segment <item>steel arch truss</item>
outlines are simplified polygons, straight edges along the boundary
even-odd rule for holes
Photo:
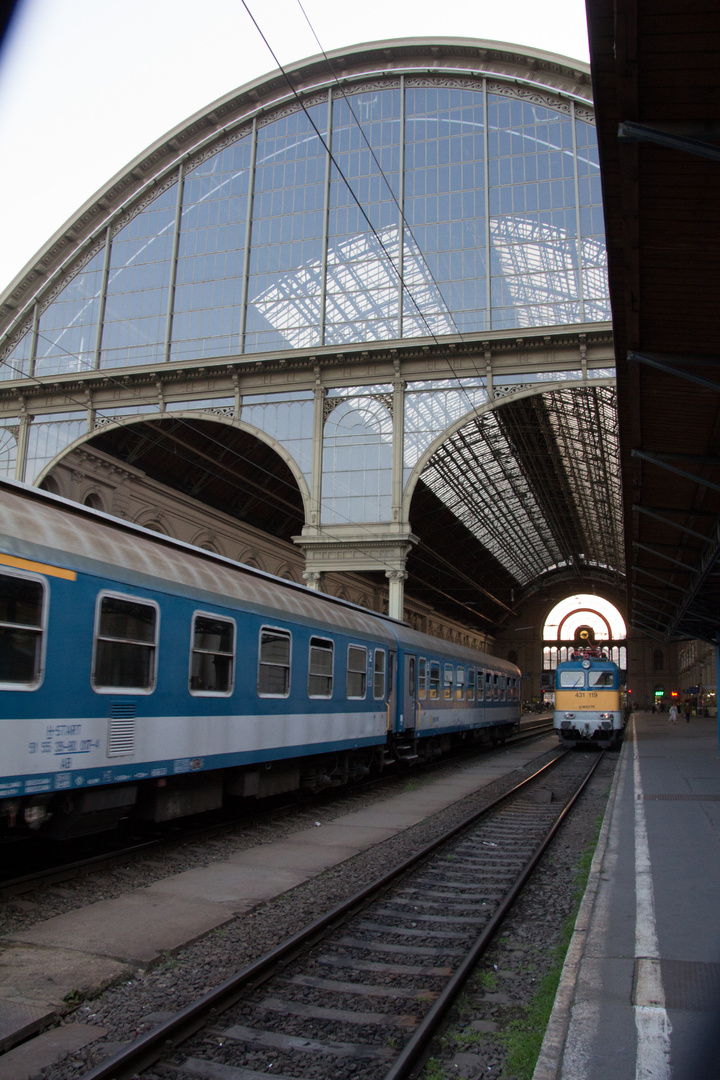
[[[577,576],[596,573],[618,582],[624,565],[615,390],[609,386],[560,389],[504,401],[496,408],[476,417],[449,437],[431,458],[420,477],[425,485],[456,516],[521,589],[554,569],[572,570]]]

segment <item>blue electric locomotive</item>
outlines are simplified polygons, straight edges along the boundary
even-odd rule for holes
[[[520,671],[508,662],[415,632],[402,623],[21,484],[0,480],[0,725],[3,753],[0,781],[0,825],[5,830],[40,827],[58,836],[98,830],[129,816],[161,821],[218,807],[229,797],[263,797],[301,788],[312,790],[348,782],[386,764],[432,757],[459,739],[500,741],[519,727]]]

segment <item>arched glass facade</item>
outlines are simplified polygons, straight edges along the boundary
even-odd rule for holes
[[[16,379],[367,342],[597,322],[610,319],[596,137],[587,103],[580,109],[570,95],[522,94],[511,81],[442,74],[394,76],[324,89],[249,119],[218,146],[204,149],[164,175],[139,205],[120,209],[79,265],[71,269],[7,337],[0,378]]]

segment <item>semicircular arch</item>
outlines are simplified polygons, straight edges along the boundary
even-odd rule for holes
[[[583,380],[565,380],[549,382],[545,381],[532,386],[526,386],[521,390],[496,397],[470,409],[449,425],[432,440],[410,471],[404,486],[402,508],[402,521],[408,521],[410,507],[415,489],[422,473],[435,453],[454,435],[474,419],[497,410],[512,402],[549,393],[556,390],[577,389],[587,388],[588,383]],[[593,380],[593,385],[608,384],[615,385],[615,379]]]
[[[120,419],[111,419],[92,431],[86,432],[70,442],[46,464],[33,480],[33,486],[40,486],[55,467],[69,454],[96,439],[99,435],[151,421],[195,419],[227,427],[243,432],[269,447],[280,458],[290,471],[296,483],[302,501],[303,517],[307,520],[310,502],[310,494],[307,482],[300,467],[288,450],[276,439],[252,424],[226,416],[193,410],[183,410],[170,414],[154,412],[145,414],[140,413]]]

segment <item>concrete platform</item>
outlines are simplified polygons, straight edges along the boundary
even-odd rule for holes
[[[599,843],[534,1080],[717,1080],[720,1076],[720,760],[717,721],[693,717],[672,727],[666,714],[636,713],[629,725]]]
[[[509,747],[498,756],[469,763],[450,778],[433,781],[421,775],[409,778],[411,789],[366,809],[344,815],[332,823],[309,827],[278,843],[263,843],[210,866],[182,872],[152,885],[54,918],[7,936],[0,948],[0,1041],[5,1034],[5,1046],[47,1024],[62,1008],[63,997],[77,989],[96,991],[156,961],[166,952],[175,952],[235,917],[411,826],[523,765],[557,744],[554,734],[527,746]],[[22,1080],[23,1057],[13,1064],[12,1080]],[[3,1071],[8,1054],[0,1060],[0,1080],[6,1080]]]

